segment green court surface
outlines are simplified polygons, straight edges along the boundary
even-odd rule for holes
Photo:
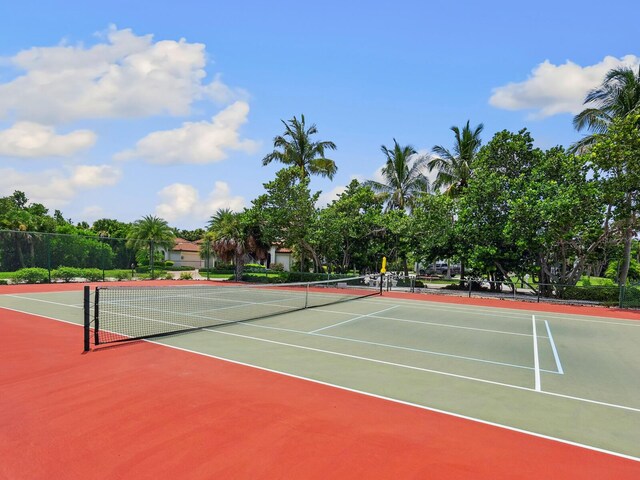
[[[383,297],[366,298],[328,306],[308,309],[245,322],[228,324],[153,340],[168,346],[232,361],[498,425],[640,460],[640,322],[632,320],[389,298]],[[0,295],[0,306],[82,325],[82,291]],[[93,350],[92,355],[114,355],[129,344],[121,343],[114,347]],[[78,327],[78,351],[82,350],[82,328]],[[46,342],[46,338],[34,338],[34,343]]]

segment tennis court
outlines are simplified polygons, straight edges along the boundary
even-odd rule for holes
[[[80,432],[92,422],[85,417],[109,411],[111,402],[136,415],[146,411],[144,424],[137,427],[98,423],[92,427],[120,436],[119,429],[137,432],[157,431],[156,474],[168,473],[162,454],[190,456],[173,443],[184,434],[166,416],[177,415],[168,403],[151,401],[148,389],[159,388],[163,395],[178,388],[178,403],[200,405],[183,421],[198,419],[219,435],[205,441],[196,435],[204,460],[190,459],[181,470],[201,479],[214,469],[221,477],[279,477],[319,478],[332,473],[345,478],[423,477],[426,471],[450,478],[549,478],[639,478],[640,472],[640,324],[637,313],[585,307],[542,306],[493,300],[436,298],[418,294],[387,293],[298,310],[299,292],[289,292],[282,298],[279,290],[192,286],[151,289],[142,297],[110,297],[110,286],[99,293],[107,299],[100,305],[103,327],[116,343],[93,345],[90,352],[82,353],[83,296],[81,286],[63,286],[71,291],[17,291],[0,296],[4,329],[10,332],[32,329],[32,346],[14,351],[15,363],[32,365],[39,375],[19,382],[18,373],[4,375],[3,384],[39,387],[44,370],[55,369],[53,361],[37,366],[43,348],[51,358],[66,357],[66,368],[77,372],[70,388],[80,396],[69,401],[74,405],[97,401],[89,410],[78,409]],[[114,326],[117,322],[142,320],[192,329],[194,319],[199,330],[142,341],[117,343],[121,336],[147,336]],[[220,439],[237,437],[237,449],[255,448],[254,452],[235,451],[231,443],[220,453],[208,448]],[[11,425],[15,406],[10,400],[1,400],[4,423]],[[116,445],[108,455],[115,473],[126,447]],[[148,466],[148,457],[127,458],[127,465]],[[304,294],[305,299],[339,295],[339,291]],[[0,468],[11,479],[19,459]],[[238,316],[239,307],[255,311],[260,318]],[[5,453],[29,442],[5,442]],[[110,385],[110,391],[93,391],[92,382]],[[237,396],[232,404],[219,404],[230,392]],[[55,398],[67,398],[51,383]],[[162,302],[172,295],[180,304]],[[222,297],[223,302],[208,303],[211,297]],[[295,305],[282,302],[296,296]],[[154,409],[167,415],[151,416]],[[108,314],[117,311],[111,325]],[[221,408],[228,414],[221,422]]]

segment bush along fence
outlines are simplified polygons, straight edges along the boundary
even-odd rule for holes
[[[132,267],[136,265],[136,251],[127,245],[127,239],[98,236],[91,236],[22,231],[0,230],[0,274],[5,283],[8,279],[16,283],[39,283],[60,281],[64,282],[79,281],[99,281],[109,279],[121,280],[128,279],[135,273]]]

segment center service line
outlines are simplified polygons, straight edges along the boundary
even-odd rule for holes
[[[539,360],[538,347],[537,336],[535,315],[532,315],[533,344],[534,354],[534,359],[535,381],[535,391],[541,391],[541,384],[540,373]]]

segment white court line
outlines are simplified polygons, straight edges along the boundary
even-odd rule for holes
[[[83,308],[83,305],[77,305],[57,302],[39,299],[37,298],[23,296],[19,295],[11,294],[6,294],[6,296],[20,299],[21,300],[27,300],[45,303],[74,308]]]
[[[550,327],[547,321],[548,320],[544,320],[546,328],[552,349],[557,368],[557,373],[561,374],[565,374],[564,373],[559,357],[553,337],[551,333]]]
[[[413,323],[449,328],[453,328],[477,331],[488,333],[507,334],[505,335],[525,336],[529,337],[533,335],[527,333],[523,333],[511,332],[499,330],[485,329],[473,327],[469,327],[458,325],[444,324],[440,323],[416,320],[403,319],[392,317],[386,317],[382,316],[372,315],[372,318],[382,319],[395,321]]]
[[[534,355],[535,383],[535,390],[539,392],[541,389],[540,368],[539,363],[539,358],[537,338],[536,324],[535,315],[532,315],[533,342]]]
[[[368,314],[360,315],[350,319],[334,324],[324,327],[308,332],[308,333],[312,334],[331,328],[351,322],[359,319],[369,317],[381,313],[391,310],[398,307],[397,305],[379,311]]]

